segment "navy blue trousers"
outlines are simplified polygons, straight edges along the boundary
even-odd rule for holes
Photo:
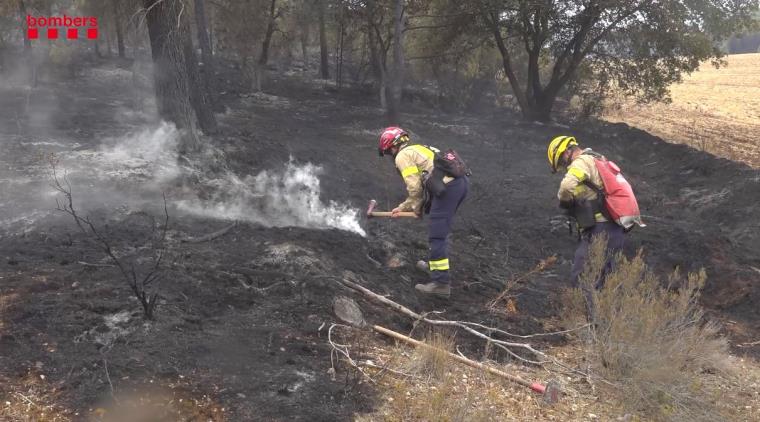
[[[432,199],[429,217],[429,265],[431,272],[431,280],[438,283],[450,283],[447,238],[451,231],[453,220],[457,210],[466,197],[469,183],[467,177],[460,177],[448,183],[445,190],[441,196]]]
[[[612,222],[604,222],[598,223],[593,227],[582,234],[580,243],[575,253],[571,274],[571,283],[573,287],[579,287],[580,282],[579,278],[583,271],[588,258],[589,248],[593,237],[603,233],[607,234],[607,243],[606,247],[607,259],[599,279],[594,281],[594,288],[597,290],[601,289],[604,285],[606,277],[614,267],[615,255],[623,249],[625,232],[622,227]],[[582,293],[585,299],[586,310],[589,321],[595,321],[595,306],[594,306],[592,289],[581,286]]]
[[[603,287],[606,275],[612,270],[615,255],[623,249],[625,232],[622,227],[613,222],[602,222],[596,224],[581,235],[581,240],[575,252],[571,275],[571,282],[573,287],[579,287],[579,278],[583,271],[587,260],[592,237],[604,233],[607,235],[607,261],[599,279],[595,281],[595,287],[597,290]]]

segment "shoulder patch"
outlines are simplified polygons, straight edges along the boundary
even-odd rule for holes
[[[567,172],[578,179],[578,180],[582,182],[586,180],[588,176],[584,171],[576,167],[569,167]]]

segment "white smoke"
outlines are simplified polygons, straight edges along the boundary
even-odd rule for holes
[[[100,149],[105,161],[112,164],[108,174],[114,176],[126,176],[137,174],[151,177],[155,183],[161,184],[171,181],[180,175],[181,171],[176,158],[179,133],[174,125],[163,122],[155,130],[145,129],[132,135],[126,142],[110,140]]]
[[[176,201],[177,209],[187,213],[217,219],[247,221],[271,227],[335,228],[366,235],[359,223],[359,211],[333,201],[323,202],[320,197],[321,191],[319,176],[323,171],[321,167],[310,163],[297,165],[292,158],[279,169],[267,170],[242,178],[229,170],[214,178],[209,178],[191,164],[184,166],[178,164],[177,146],[180,134],[174,125],[162,122],[159,126],[132,132],[123,137],[105,139],[100,149],[71,151],[64,154],[62,164],[74,178],[122,180],[131,183],[140,179],[146,189],[161,190],[183,175],[193,175],[198,182],[192,189],[204,195],[184,192],[187,196]]]
[[[292,226],[316,228],[335,228],[366,235],[359,223],[359,211],[333,201],[326,204],[319,198],[321,190],[319,176],[324,169],[310,163],[298,165],[292,159],[280,169],[262,171],[254,176],[248,176],[242,179],[230,172],[225,178],[213,180],[209,184],[214,186],[215,190],[211,200],[194,199],[179,201],[178,208],[189,213],[221,219],[247,221],[269,226],[281,227]]]
[[[62,164],[72,176],[82,175],[89,178],[133,179],[138,178],[151,181],[161,185],[177,178],[181,173],[181,169],[177,163],[177,148],[179,133],[173,124],[162,122],[158,127],[141,129],[118,138],[107,138],[102,141],[102,145],[96,150],[77,150],[62,154]]]

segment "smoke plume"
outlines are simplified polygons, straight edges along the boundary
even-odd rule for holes
[[[212,180],[207,183],[215,188],[211,200],[194,199],[179,201],[178,208],[189,213],[221,219],[247,221],[275,227],[293,226],[317,228],[335,228],[365,235],[358,221],[359,211],[330,200],[326,205],[320,198],[320,182],[319,178],[322,168],[310,163],[298,165],[292,159],[280,169],[262,171],[254,176],[248,176],[242,179],[230,172],[224,178]]]
[[[63,157],[62,164],[69,172],[72,180],[106,180],[140,181],[142,188],[152,191],[164,190],[180,177],[191,175],[196,182],[189,191],[203,193],[185,193],[174,202],[180,212],[217,219],[245,221],[272,227],[295,226],[313,228],[334,228],[365,235],[359,223],[359,211],[333,201],[323,202],[320,197],[321,190],[319,176],[323,171],[321,167],[310,163],[298,164],[292,158],[280,168],[263,170],[257,174],[241,177],[227,169],[212,178],[208,176],[190,162],[179,166],[177,150],[179,133],[173,125],[163,122],[157,128],[139,130],[118,138],[106,139],[98,150],[71,151]]]

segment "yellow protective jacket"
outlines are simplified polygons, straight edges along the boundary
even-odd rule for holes
[[[435,154],[438,150],[415,144],[409,144],[401,147],[395,158],[395,165],[406,185],[408,196],[398,207],[401,211],[410,211],[421,213],[421,208],[424,200],[423,193],[424,189],[422,176],[424,172],[431,173],[434,167],[434,162]],[[443,180],[445,184],[454,179],[446,175]]]
[[[586,154],[592,150],[586,149],[584,153],[575,158],[567,168],[567,172],[562,181],[557,196],[560,201],[585,200],[593,200],[597,198],[597,193],[582,182],[589,181],[596,186],[603,189],[604,185],[598,170],[594,162],[594,155]],[[608,221],[600,211],[594,215],[597,222]]]

